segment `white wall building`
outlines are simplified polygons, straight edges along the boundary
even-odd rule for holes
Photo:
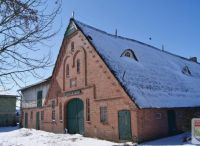
[[[22,100],[22,108],[27,108],[42,107],[44,103],[49,88],[50,78],[48,78],[44,80],[35,84],[33,84],[29,86],[27,86],[19,90],[20,92],[21,90]]]

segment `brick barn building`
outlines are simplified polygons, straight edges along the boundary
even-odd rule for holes
[[[23,107],[23,125],[26,127],[40,129],[57,133],[79,133],[88,136],[117,141],[124,140],[143,141],[170,135],[190,129],[191,118],[200,116],[199,108],[200,104],[200,65],[195,58],[187,59],[156,48],[147,44],[132,39],[110,34],[85,24],[74,19],[70,19],[51,78],[47,88],[48,92],[44,95],[42,104],[37,96],[41,96],[38,92],[34,99],[36,104],[33,106]],[[32,90],[32,86],[21,91],[25,102],[28,97],[27,90]],[[47,86],[40,83],[34,85],[34,87],[43,86]],[[42,89],[34,89],[38,91]]]

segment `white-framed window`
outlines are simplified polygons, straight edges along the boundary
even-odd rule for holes
[[[108,118],[107,107],[106,106],[102,106],[101,108],[100,106],[100,122],[104,124],[108,123]]]

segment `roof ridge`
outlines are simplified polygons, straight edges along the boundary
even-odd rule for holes
[[[162,50],[156,47],[140,41],[130,38],[125,37],[123,36],[117,35],[117,36],[113,34],[107,32],[92,26],[79,21],[80,20],[77,20],[73,18],[70,18],[74,21],[77,22],[76,25],[77,23],[89,28],[90,28],[99,32],[103,33],[112,37],[118,38],[120,39],[124,39],[130,41],[136,42],[149,47],[158,51],[171,55],[177,57],[181,59],[183,59],[192,63],[195,63],[200,65],[200,62],[196,62],[192,61],[188,58],[175,54],[165,50]]]

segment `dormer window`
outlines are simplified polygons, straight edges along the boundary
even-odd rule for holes
[[[131,53],[130,52],[126,52],[124,55],[124,56],[129,57],[131,57]]]
[[[135,59],[137,61],[138,61],[137,57],[136,57],[134,52],[130,49],[125,50],[122,54],[121,57],[123,57],[123,56]]]
[[[91,36],[89,35],[86,37],[90,40],[93,40]]]
[[[184,66],[182,70],[182,73],[186,75],[191,75],[191,71],[190,71],[188,66]]]

